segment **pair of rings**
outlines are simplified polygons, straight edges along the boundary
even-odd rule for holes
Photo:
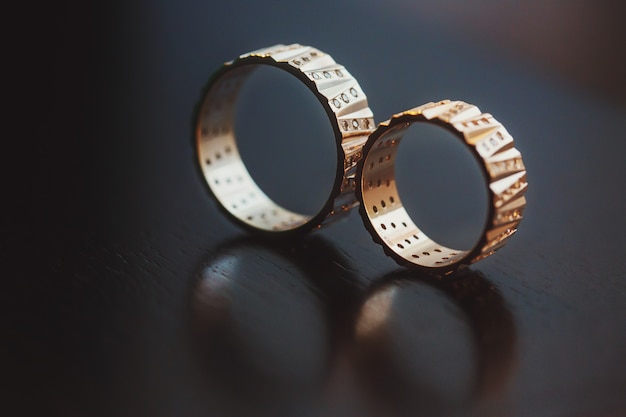
[[[518,228],[526,203],[524,194],[527,188],[526,172],[520,153],[514,146],[514,139],[494,117],[465,102],[446,100],[428,103],[397,114],[376,126],[364,92],[354,77],[329,55],[315,48],[297,44],[285,45],[281,44],[247,53],[223,65],[209,80],[196,111],[195,124],[195,138],[200,169],[212,194],[230,218],[243,227],[258,233],[292,235],[320,228],[348,214],[351,209],[358,206],[366,228],[389,256],[402,265],[447,273],[485,258],[504,246]],[[295,76],[313,92],[323,107],[332,125],[338,157],[333,187],[324,206],[314,216],[296,213],[278,205],[263,192],[250,175],[238,151],[234,127],[235,104],[240,88],[248,77],[261,65],[278,68]],[[396,186],[394,166],[395,157],[404,134],[413,123],[430,123],[444,127],[460,140],[478,161],[486,184],[489,201],[487,219],[478,242],[470,250],[459,250],[443,246],[427,236],[412,220],[403,205]]]

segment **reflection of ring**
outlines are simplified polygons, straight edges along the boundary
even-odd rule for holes
[[[398,363],[395,349],[405,349],[409,358],[415,358],[420,355],[398,339],[404,335],[399,329],[411,329],[417,340],[429,337],[423,326],[410,322],[404,327],[398,326],[395,318],[400,310],[392,306],[399,301],[402,290],[406,293],[411,284],[423,285],[441,292],[461,310],[469,321],[473,333],[476,352],[476,373],[470,390],[473,403],[487,405],[502,393],[512,375],[516,360],[516,331],[514,318],[500,292],[480,273],[469,271],[449,280],[439,280],[418,272],[400,271],[386,275],[372,284],[355,320],[355,329],[357,353],[355,358],[364,377],[359,380],[370,385],[365,386],[375,390],[389,406],[402,406],[405,400],[412,401],[418,400],[419,393],[415,392],[416,386],[409,383],[415,374],[411,375],[405,362]],[[422,308],[422,319],[426,322],[433,320],[431,315]],[[418,385],[422,395],[434,394],[424,386]],[[380,390],[381,386],[392,389]],[[438,321],[434,328],[442,323]],[[442,369],[447,369],[442,363]]]
[[[217,395],[218,401],[225,401],[227,407],[238,406],[244,410],[232,415],[297,415],[293,410],[309,397],[305,394],[320,391],[329,375],[333,354],[338,345],[337,336],[343,334],[340,328],[344,311],[359,302],[358,288],[363,285],[348,267],[342,254],[320,236],[309,236],[296,242],[268,242],[260,237],[245,237],[222,243],[199,267],[190,302],[192,339],[200,367],[205,371],[210,388],[209,392]]]
[[[360,211],[366,226],[376,242],[383,246],[387,254],[403,265],[420,267],[447,273],[461,266],[473,263],[490,255],[503,246],[511,235],[515,233],[521,220],[526,201],[524,195],[527,188],[526,173],[520,152],[515,148],[513,139],[503,126],[489,114],[481,112],[476,106],[460,101],[445,101],[430,103],[395,115],[389,120],[380,124],[376,131],[371,135],[363,149],[363,156],[357,170],[357,195],[361,204]],[[411,219],[402,205],[396,186],[394,167],[395,157],[401,140],[407,129],[415,122],[428,122],[444,127],[460,139],[479,161],[482,172],[488,184],[489,206],[488,216],[481,237],[472,249],[458,250],[444,247],[425,235]]]
[[[314,48],[297,44],[275,46],[251,52],[223,65],[210,79],[204,93],[196,115],[195,133],[199,163],[206,182],[219,203],[234,220],[243,226],[255,231],[292,233],[319,227],[332,220],[340,218],[358,204],[354,195],[354,180],[356,164],[361,155],[362,147],[374,127],[373,115],[368,105],[366,96],[357,82],[343,66],[335,62],[332,57]],[[262,191],[249,174],[238,152],[233,125],[236,98],[243,83],[259,65],[267,65],[281,69],[293,75],[305,84],[318,98],[330,119],[335,137],[338,157],[333,188],[323,208],[313,216],[296,213],[279,206]]]

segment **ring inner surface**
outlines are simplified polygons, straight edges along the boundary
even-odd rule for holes
[[[313,217],[291,211],[280,206],[270,199],[260,188],[253,179],[242,161],[236,142],[234,127],[236,101],[241,88],[246,80],[258,66],[252,65],[245,65],[229,71],[214,83],[206,95],[200,109],[196,133],[199,161],[206,181],[217,199],[231,214],[241,221],[255,228],[271,231],[282,231],[294,229],[308,222]]]
[[[389,129],[374,142],[368,153],[364,162],[361,185],[363,204],[374,230],[391,251],[411,263],[426,267],[442,267],[456,263],[465,257],[469,251],[450,248],[442,245],[427,236],[413,221],[405,209],[398,192],[395,174],[395,163],[397,151],[403,136],[411,124],[407,123]]]

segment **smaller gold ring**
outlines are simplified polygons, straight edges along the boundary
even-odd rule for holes
[[[504,127],[491,115],[480,111],[476,106],[460,101],[445,100],[435,103],[429,103],[395,115],[390,119],[379,124],[378,128],[371,134],[363,149],[363,156],[357,169],[357,197],[361,204],[359,210],[366,227],[375,241],[383,246],[385,253],[402,265],[429,270],[433,272],[447,274],[459,268],[486,258],[505,245],[509,238],[516,232],[526,205],[525,193],[527,189],[526,170],[520,153],[514,146],[514,140]],[[478,161],[488,189],[489,204],[486,222],[478,242],[470,250],[461,250],[445,247],[427,236],[412,220],[403,205],[396,186],[395,169],[395,157],[404,134],[411,125],[417,122],[432,123],[443,127],[460,139]]]

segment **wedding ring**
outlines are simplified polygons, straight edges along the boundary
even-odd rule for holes
[[[480,111],[476,106],[460,101],[445,100],[435,103],[431,103],[394,115],[391,119],[381,123],[369,138],[363,149],[363,156],[357,169],[357,197],[361,204],[359,210],[366,227],[375,241],[383,246],[385,253],[402,265],[425,269],[446,274],[487,257],[505,245],[510,237],[516,232],[526,205],[525,193],[527,189],[526,170],[519,151],[514,146],[514,140],[504,127],[491,115]],[[478,161],[487,186],[489,201],[487,220],[477,243],[470,250],[462,250],[445,247],[427,236],[412,220],[403,205],[397,189],[394,169],[396,154],[404,134],[411,125],[418,122],[432,123],[443,127],[460,139]]]
[[[355,181],[356,165],[368,136],[375,128],[372,112],[368,106],[366,96],[356,80],[342,65],[336,63],[331,56],[313,47],[293,44],[274,46],[247,53],[230,62],[225,63],[209,80],[196,111],[195,124],[195,138],[200,169],[212,194],[230,218],[245,228],[263,233],[293,234],[320,227],[343,217],[358,204],[355,195]],[[321,210],[312,215],[297,213],[280,206],[269,198],[259,187],[249,173],[238,151],[234,125],[234,116],[237,96],[244,82],[254,71],[262,65],[278,68],[298,78],[318,99],[327,114],[333,128],[338,158],[332,190]],[[277,148],[277,158],[281,157]],[[289,157],[307,157],[294,155]]]

